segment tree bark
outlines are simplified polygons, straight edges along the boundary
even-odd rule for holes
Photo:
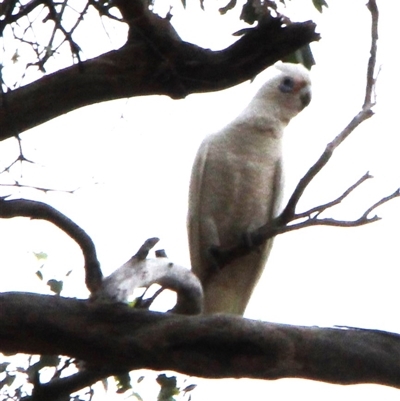
[[[400,335],[365,329],[303,327],[260,322],[227,315],[197,316],[192,317],[135,310],[123,304],[102,303],[44,295],[15,293],[0,294],[0,351],[8,353],[50,354],[67,355],[84,360],[89,368],[96,372],[95,377],[107,376],[135,369],[172,370],[190,375],[212,378],[243,377],[261,379],[302,378],[340,384],[375,383],[400,388]]]
[[[315,25],[312,21],[283,25],[282,19],[272,18],[252,29],[231,46],[221,51],[213,51],[182,41],[174,32],[168,21],[157,16],[148,11],[142,10],[142,15],[131,21],[127,43],[120,49],[106,53],[96,58],[69,67],[48,75],[32,83],[3,94],[0,100],[0,140],[6,139],[63,114],[84,106],[104,101],[136,96],[153,95],[166,95],[175,99],[182,98],[192,93],[215,91],[230,87],[253,77],[261,71],[292,52],[311,42],[319,39],[319,35],[315,33]]]

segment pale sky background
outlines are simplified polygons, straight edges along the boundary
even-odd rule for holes
[[[162,239],[156,248],[165,248],[172,261],[189,267],[186,227],[187,191],[191,165],[198,146],[203,138],[228,123],[246,104],[263,80],[261,73],[253,84],[245,83],[234,88],[216,93],[189,96],[184,100],[174,101],[166,97],[133,98],[86,107],[53,120],[22,135],[24,155],[35,163],[14,167],[12,176],[25,184],[60,189],[78,189],[72,195],[61,192],[42,193],[26,189],[19,191],[6,187],[0,188],[0,193],[41,200],[54,206],[78,223],[94,239],[104,273],[109,274],[131,257],[147,237],[157,236]],[[326,227],[310,228],[279,236],[265,271],[246,312],[248,318],[291,324],[324,326],[345,325],[400,332],[398,312],[400,198],[376,210],[382,220],[368,226],[350,229]],[[365,6],[366,0],[331,0],[322,15],[314,11],[310,0],[289,0],[287,14],[295,20],[315,19],[323,39],[312,46],[317,64],[313,69],[313,99],[311,105],[291,123],[285,134],[285,153],[286,199],[310,166],[316,161],[328,142],[336,136],[359,110],[364,98],[365,76],[370,43],[370,16]],[[368,171],[374,176],[340,206],[326,213],[327,217],[357,219],[369,205],[400,187],[399,132],[397,101],[399,88],[397,55],[398,37],[394,33],[400,11],[400,3],[380,0],[378,4],[381,14],[378,58],[381,69],[377,89],[376,115],[348,138],[310,187],[300,205],[301,211],[335,198]],[[0,221],[1,265],[4,275],[0,283],[0,291],[33,291],[48,292],[47,286],[36,278],[35,273],[40,265],[32,253],[43,251],[49,255],[44,270],[45,278],[63,278],[71,268],[73,273],[65,280],[65,296],[84,297],[88,294],[83,283],[82,257],[78,247],[66,235],[47,223],[20,218]],[[255,381],[243,380],[204,380],[189,378],[188,383],[198,383],[191,400],[288,399],[294,397],[310,400],[399,400],[399,390],[377,385],[338,386],[302,380]],[[219,49],[225,47],[235,39],[230,35],[241,27],[236,18],[220,17],[211,5],[206,3],[207,13],[200,12],[196,1],[190,2],[185,13],[178,0],[173,10],[173,22],[182,38],[205,47]],[[111,39],[106,36],[102,27],[93,19],[93,35],[83,34],[80,44],[87,59],[100,54],[106,46],[117,47],[124,41],[124,33],[107,26]],[[0,145],[0,169],[17,156],[17,142],[9,139]],[[136,389],[146,400],[153,400],[158,389],[150,373]],[[24,69],[24,53],[20,51],[20,59],[12,70]],[[13,48],[4,46],[3,60],[12,57]],[[103,32],[104,40],[96,40],[97,29]],[[11,70],[4,68],[5,77],[12,77]],[[168,10],[158,9],[162,15]]]

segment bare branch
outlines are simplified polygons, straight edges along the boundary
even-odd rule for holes
[[[0,197],[0,218],[27,217],[34,219],[41,219],[46,220],[54,224],[72,238],[81,248],[85,262],[85,272],[86,274],[85,281],[88,288],[92,293],[101,287],[102,274],[94,245],[91,239],[84,230],[66,216],[54,208],[44,203],[30,200],[22,199],[7,200],[5,197]]]
[[[360,226],[376,222],[381,219],[378,216],[368,217],[371,212],[383,204],[396,198],[400,197],[400,189],[376,202],[371,206],[356,220],[339,220],[331,218],[319,218],[320,214],[329,207],[334,206],[342,201],[353,190],[370,176],[364,175],[361,179],[347,190],[337,199],[324,205],[315,207],[305,212],[294,215],[288,224],[282,224],[279,216],[269,223],[250,233],[250,237],[251,241],[245,238],[240,242],[230,247],[223,248],[221,247],[214,247],[210,248],[210,252],[213,257],[221,268],[237,258],[248,254],[256,249],[267,240],[281,234],[313,226],[324,226],[343,227],[347,228]],[[293,223],[300,219],[306,219],[298,223]]]
[[[90,237],[74,222],[60,212],[45,203],[22,199],[14,200],[8,200],[0,197],[0,217],[7,218],[22,216],[34,219],[43,219],[49,221],[68,234],[81,248],[85,259],[86,285],[92,293],[92,299],[109,300],[116,302],[126,302],[128,298],[136,288],[147,287],[155,283],[177,292],[177,303],[172,312],[183,314],[197,314],[202,312],[203,296],[201,284],[195,275],[186,268],[172,263],[166,256],[153,259],[146,259],[149,252],[159,240],[155,238],[148,239],[131,259],[109,276],[103,280],[99,262],[97,259],[95,247]]]
[[[343,201],[350,193],[367,180],[373,178],[368,172],[362,176],[356,183],[351,186],[340,196],[334,200],[322,205],[317,206],[305,212],[295,214],[294,219],[298,219],[306,217],[311,217],[314,213],[320,214],[327,209],[337,205]]]
[[[137,260],[145,260],[148,255],[149,251],[158,243],[159,239],[155,237],[154,238],[150,238],[146,240],[142,246],[140,247],[138,251],[134,256]]]
[[[19,20],[21,18],[27,16],[31,12],[37,7],[43,5],[43,0],[31,0],[26,4],[22,5],[19,1],[19,11],[16,13],[14,13],[15,9],[14,8],[17,1],[7,2],[6,7],[2,9],[4,18],[0,20],[0,36],[2,36],[5,28],[8,25]],[[3,5],[5,4],[3,1]]]
[[[126,302],[128,298],[136,288],[147,287],[153,284],[158,284],[165,288],[173,290],[177,293],[177,301],[176,305],[172,311],[175,313],[186,314],[197,314],[201,313],[203,304],[203,293],[201,284],[197,277],[190,271],[186,268],[173,263],[166,257],[158,257],[154,259],[146,259],[148,252],[157,242],[159,238],[149,238],[141,247],[135,256],[134,256],[122,266],[109,276],[104,279],[100,290],[93,295],[92,299],[99,300],[108,300],[120,302]]]
[[[292,219],[295,214],[295,210],[299,200],[306,188],[312,180],[322,169],[328,162],[332,156],[336,148],[362,123],[374,115],[372,108],[375,104],[372,98],[376,81],[374,77],[376,66],[377,41],[378,37],[378,21],[379,15],[375,0],[369,0],[368,7],[371,12],[372,21],[371,26],[371,44],[370,57],[368,62],[366,86],[365,97],[364,103],[360,111],[350,122],[339,135],[336,136],[333,141],[328,144],[325,150],[318,160],[300,181],[290,199],[285,209],[280,217],[282,224],[286,224]]]
[[[376,81],[375,77],[376,61],[377,50],[378,32],[379,11],[375,0],[368,0],[367,7],[370,12],[372,21],[371,26],[371,40],[370,57],[368,62],[367,75],[367,81],[366,90],[363,108],[369,108],[375,104],[374,94],[374,90]]]
[[[309,170],[301,180],[295,189],[284,210],[280,216],[280,220],[281,224],[287,224],[295,217],[295,210],[300,199],[309,184],[328,162],[331,158],[335,150],[358,126],[363,122],[373,116],[373,112],[371,108],[365,108],[360,111],[350,122],[341,133],[334,138],[326,147],[324,152],[313,166]]]
[[[20,162],[22,166],[23,161],[24,162],[31,163],[33,164],[34,162],[26,158],[23,152],[22,145],[22,141],[19,135],[15,135],[15,139],[17,140],[19,152],[18,156],[10,163],[0,171],[0,175],[6,172],[10,172],[11,168],[16,164]]]
[[[332,218],[320,218],[320,214],[329,208],[336,206],[351,194],[353,190],[357,188],[372,176],[367,173],[351,186],[339,197],[325,204],[314,207],[304,212],[296,213],[296,208],[301,197],[310,183],[329,161],[337,147],[360,125],[374,115],[372,108],[375,104],[373,97],[375,85],[375,76],[378,31],[378,21],[379,15],[375,0],[370,0],[368,4],[372,19],[371,28],[371,49],[368,63],[365,96],[364,104],[359,112],[337,136],[328,144],[320,157],[299,182],[282,213],[271,222],[250,233],[251,242],[245,239],[229,248],[213,247],[210,252],[220,267],[224,266],[228,263],[255,250],[267,240],[277,235],[307,227],[320,225],[342,227],[355,227],[379,221],[379,216],[368,217],[371,212],[381,205],[399,196],[399,190],[373,204],[358,219],[351,221],[345,221]],[[306,219],[296,224],[299,219]]]
[[[8,184],[0,183],[0,187],[10,187],[30,189],[34,189],[38,191],[46,193],[51,192],[61,192],[69,194],[73,194],[76,190],[76,189],[71,190],[59,189],[52,188],[40,187],[32,185],[21,184],[21,183],[15,180],[14,179],[14,183],[10,184]],[[7,170],[4,170],[0,172],[1,175],[3,173]],[[12,166],[11,164],[10,167]]]
[[[307,226],[320,225],[326,225],[342,227],[354,227],[371,223],[381,219],[377,216],[370,218],[368,217],[371,212],[378,207],[400,196],[400,189],[398,189],[391,194],[377,201],[366,210],[359,219],[352,221],[341,221],[336,219],[328,218],[322,219],[318,217],[323,211],[338,204],[346,197],[357,187],[367,179],[372,177],[367,173],[359,180],[347,190],[337,199],[324,205],[318,206],[300,214],[295,215],[292,221],[303,218],[309,218],[304,222],[299,224],[295,224],[277,229],[279,234]],[[312,215],[316,213],[313,217]]]
[[[374,204],[368,209],[366,211],[363,216],[364,217],[366,218],[370,212],[377,208],[378,207],[391,200],[400,196],[400,189],[398,189],[390,195],[386,197],[383,198]]]

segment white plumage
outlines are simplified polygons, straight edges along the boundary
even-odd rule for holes
[[[272,240],[268,241],[259,251],[240,258],[221,268],[216,266],[209,253],[210,246],[231,246],[238,243],[247,233],[265,224],[275,216],[280,203],[282,189],[281,152],[283,130],[290,120],[310,103],[311,95],[309,72],[301,65],[282,63],[272,67],[275,71],[274,75],[264,84],[246,108],[234,121],[217,133],[206,138],[200,146],[193,166],[189,197],[188,230],[192,269],[202,282],[204,293],[204,313],[228,313],[243,314],[255,286],[262,272],[272,246]]]

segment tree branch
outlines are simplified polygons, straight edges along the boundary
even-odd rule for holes
[[[196,314],[201,313],[203,300],[202,286],[196,276],[186,268],[173,263],[165,256],[152,259],[146,259],[149,252],[158,242],[158,238],[151,238],[145,241],[136,254],[122,266],[103,280],[100,264],[97,258],[95,247],[91,239],[84,230],[66,216],[54,208],[44,203],[25,199],[11,200],[0,198],[0,218],[27,217],[46,220],[54,224],[72,238],[81,248],[85,261],[86,285],[91,292],[93,300],[110,300],[114,302],[126,302],[128,298],[136,288],[147,287],[155,283],[177,292],[177,303],[172,312],[183,314]]]
[[[234,316],[217,315],[193,317],[134,310],[122,304],[108,304],[32,294],[5,293],[0,295],[0,351],[9,353],[20,352],[35,354],[63,354],[83,360],[90,366],[102,366],[104,377],[135,369],[171,370],[197,376],[213,378],[234,377],[247,377],[267,380],[294,377],[340,384],[373,383],[400,388],[400,335],[373,330],[343,329],[292,326],[254,321]],[[95,380],[102,376],[102,372],[98,371]]]
[[[371,26],[371,40],[370,57],[368,62],[367,75],[367,82],[364,103],[363,108],[369,108],[370,106],[375,104],[374,94],[374,90],[376,81],[375,76],[376,63],[377,47],[378,37],[378,33],[379,11],[375,0],[369,0],[366,6],[370,12],[372,21]]]
[[[2,196],[0,199],[0,218],[27,217],[34,219],[42,219],[50,222],[59,228],[72,238],[80,247],[84,256],[85,266],[85,282],[88,288],[92,292],[97,291],[101,286],[102,274],[97,256],[95,247],[91,239],[84,230],[66,216],[54,208],[44,203],[30,200],[20,199],[8,200]]]
[[[106,371],[94,371],[85,370],[69,376],[61,378],[54,379],[49,382],[43,384],[39,383],[35,384],[31,396],[24,397],[21,401],[64,401],[70,399],[69,395],[74,392],[78,391],[93,384],[102,379],[111,375],[106,373]]]
[[[45,76],[37,81],[9,92],[3,93],[0,105],[0,140],[8,138],[65,113],[90,104],[127,97],[159,94],[169,96],[175,99],[184,97],[191,93],[215,91],[229,87],[252,78],[265,68],[298,49],[311,42],[319,39],[319,35],[315,33],[315,24],[311,21],[285,25],[280,18],[272,19],[247,33],[232,45],[222,51],[213,51],[182,41],[176,34],[170,22],[151,13],[148,9],[136,7],[137,18],[129,17],[128,21],[130,28],[127,42],[122,48]],[[138,3],[121,1],[117,4],[133,6]]]
[[[364,121],[372,117],[373,113],[371,108],[364,109],[364,107],[350,122],[341,133],[334,138],[334,140],[327,145],[324,152],[313,166],[308,171],[298,184],[289,200],[287,205],[279,218],[281,224],[288,224],[295,216],[295,210],[300,199],[309,184],[328,162],[331,158],[336,148]]]
[[[322,205],[317,206],[312,208],[305,212],[295,214],[296,219],[307,218],[311,217],[314,213],[318,215],[327,209],[335,206],[339,204],[357,188],[367,180],[373,178],[368,172],[362,176],[356,183],[351,186],[340,196],[334,200]]]
[[[342,202],[355,189],[371,177],[367,172],[361,179],[351,186],[338,198],[323,205],[316,206],[305,212],[296,213],[297,204],[310,183],[329,161],[337,147],[358,127],[365,121],[373,116],[373,106],[375,105],[374,92],[376,80],[375,78],[379,12],[375,0],[369,0],[367,6],[371,14],[371,40],[370,55],[368,63],[366,85],[364,102],[361,109],[343,130],[328,144],[320,157],[299,182],[282,213],[271,222],[250,233],[251,242],[244,239],[239,243],[229,248],[214,247],[209,250],[221,268],[228,263],[255,250],[267,240],[279,234],[307,227],[319,225],[343,227],[355,227],[371,223],[379,220],[379,216],[368,217],[371,212],[381,205],[400,196],[400,189],[376,202],[369,207],[358,219],[351,221],[345,221],[332,218],[319,218],[320,214],[326,210]],[[299,223],[294,223],[300,219],[307,219]]]
[[[197,314],[201,313],[203,304],[203,293],[201,284],[198,278],[190,271],[185,267],[180,266],[173,263],[165,256],[151,259],[146,259],[149,250],[158,242],[158,238],[151,238],[144,243],[136,255],[109,276],[104,279],[100,290],[94,294],[93,299],[98,300],[109,300],[119,302],[127,302],[127,298],[131,295],[136,288],[147,287],[155,283],[160,285],[164,288],[170,289],[176,292],[177,296],[177,302],[172,312],[182,314]]]
[[[372,109],[375,103],[372,98],[376,81],[374,77],[376,66],[376,60],[378,33],[378,20],[379,16],[377,6],[375,0],[370,0],[367,6],[371,13],[371,39],[370,56],[368,61],[366,85],[365,96],[363,105],[360,111],[334,140],[328,144],[325,150],[316,163],[310,169],[304,177],[300,181],[280,217],[282,224],[287,224],[295,215],[295,210],[300,198],[309,184],[328,162],[336,149],[355,129],[374,114]]]

